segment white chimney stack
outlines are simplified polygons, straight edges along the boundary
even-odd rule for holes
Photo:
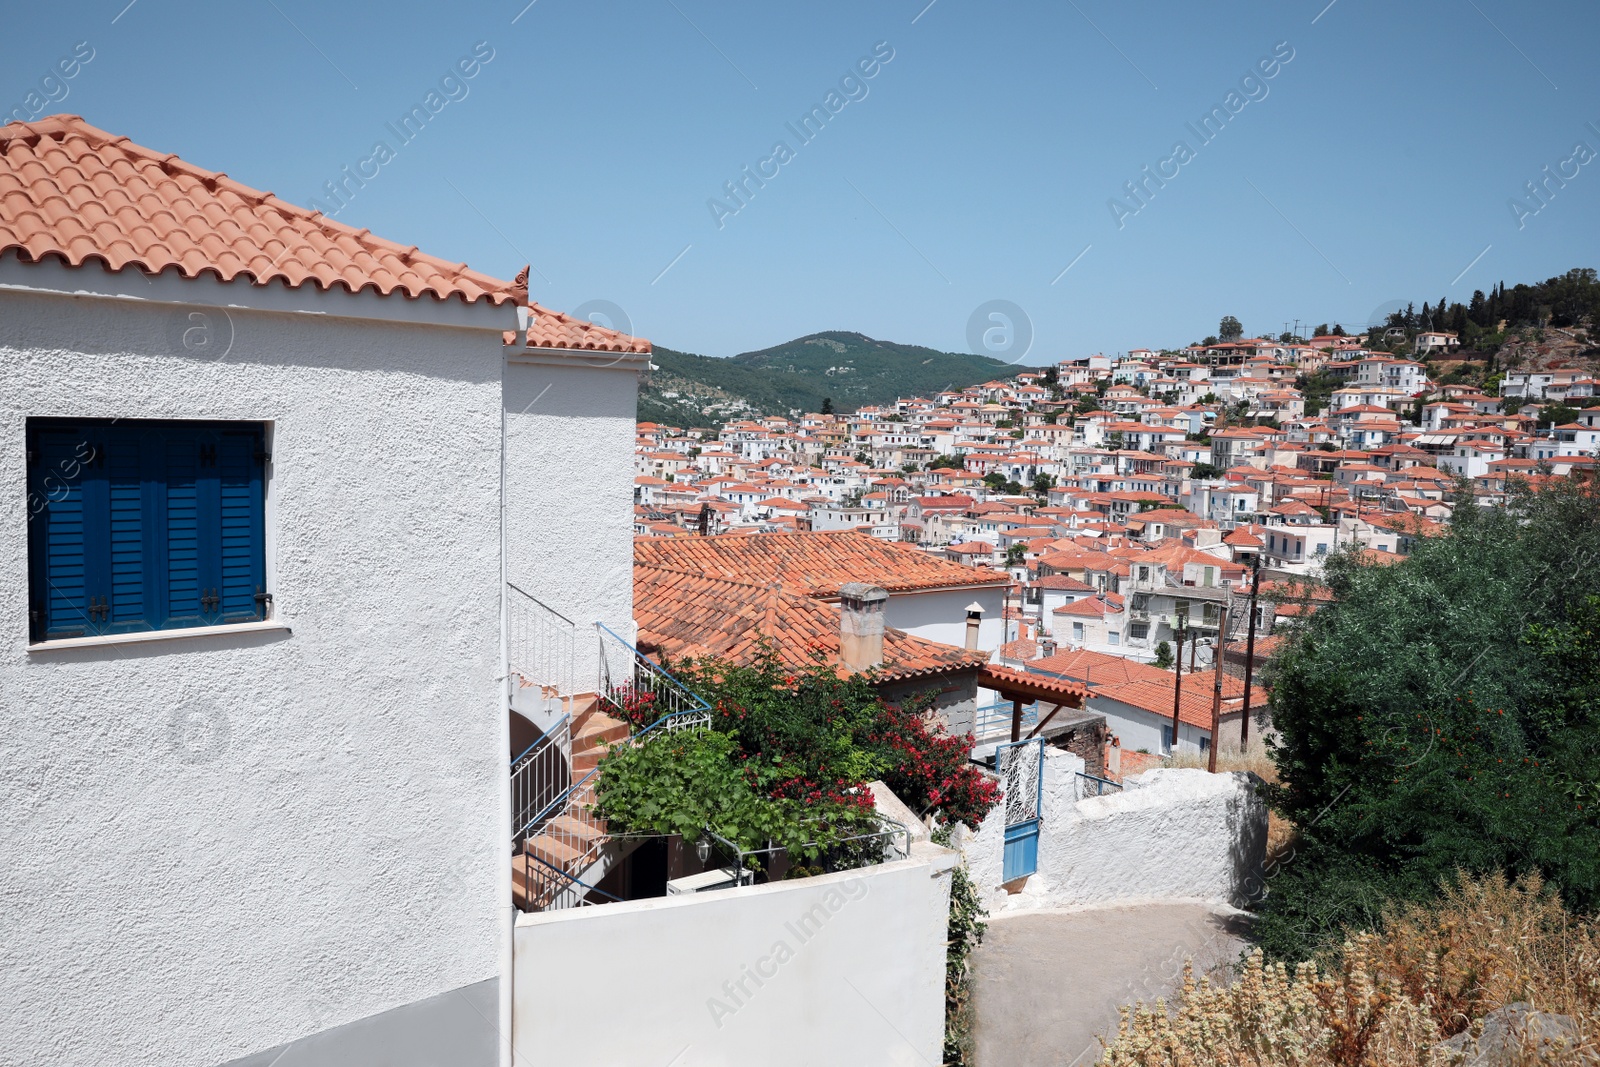
[[[840,660],[845,667],[853,671],[862,672],[882,664],[884,656],[885,610],[889,595],[884,588],[854,581],[840,588]]]
[[[983,608],[979,603],[974,602],[966,607],[966,620],[965,647],[967,651],[978,651],[979,630]]]

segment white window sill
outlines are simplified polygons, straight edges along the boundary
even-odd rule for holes
[[[135,632],[53,640],[29,644],[26,649],[29,654],[76,648],[91,648],[183,639],[280,631],[286,633],[292,630],[286,621],[274,619],[255,622]]]

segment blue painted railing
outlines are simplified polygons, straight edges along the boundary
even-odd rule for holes
[[[1014,711],[1013,704],[1007,700],[979,707],[976,712],[973,737],[976,742],[988,738],[1004,737],[1009,739]],[[1022,722],[1025,728],[1030,728],[1038,723],[1039,708],[1038,702],[1023,706]]]
[[[598,691],[602,699],[619,706],[632,697],[648,694],[661,714],[636,737],[654,731],[668,731],[709,725],[711,708],[704,699],[690,690],[680,681],[602,623],[596,622],[600,640],[599,677]]]

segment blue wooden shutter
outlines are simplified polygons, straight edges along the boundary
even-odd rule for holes
[[[30,543],[32,555],[33,609],[37,613],[34,630],[37,639],[76,637],[96,632],[89,610],[89,519],[86,513],[84,446],[82,436],[69,430],[43,430],[32,435],[30,479]]]
[[[264,591],[264,514],[262,437],[259,431],[229,432],[218,434],[215,469],[218,485],[218,572],[214,585],[219,591],[220,601],[219,622],[251,621],[263,617],[264,602],[256,599],[257,594]]]
[[[107,632],[125,632],[152,629],[154,585],[148,566],[155,549],[154,512],[154,486],[148,475],[148,435],[128,427],[109,428],[101,437],[95,470],[105,477],[108,513],[107,574],[109,613],[102,626]]]
[[[162,499],[157,526],[164,547],[160,555],[165,572],[161,579],[164,606],[159,628],[178,628],[205,624],[201,602],[203,588],[202,571],[203,539],[201,529],[200,443],[194,431],[186,427],[174,427],[162,436],[164,459]]]
[[[30,420],[28,431],[29,467],[30,637],[39,640],[250,621],[264,616],[264,465],[264,435],[259,425],[173,422],[149,420],[106,421]]]

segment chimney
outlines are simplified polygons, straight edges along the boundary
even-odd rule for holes
[[[851,582],[840,588],[840,658],[842,665],[853,671],[861,672],[883,664],[885,609],[889,594],[883,588],[859,582]]]
[[[965,647],[967,651],[978,651],[979,628],[983,609],[977,602],[973,602],[966,609]]]

